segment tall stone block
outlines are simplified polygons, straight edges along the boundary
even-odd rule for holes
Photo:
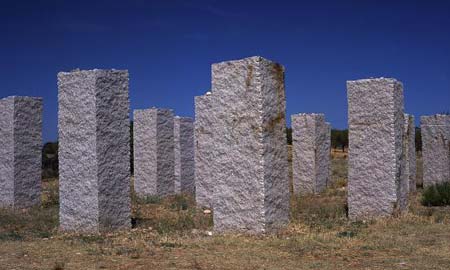
[[[405,176],[404,171],[406,164],[403,157],[404,129],[403,98],[403,87],[401,83],[394,79],[378,78],[380,79],[366,79],[347,82],[349,134],[349,160],[348,183],[348,203],[350,220],[389,216],[397,210],[405,210],[402,201],[406,200],[402,191],[408,180]]]
[[[288,222],[289,214],[289,196],[287,146],[285,134],[286,123],[285,118],[284,68],[280,65],[260,57],[251,57],[240,60],[212,64],[212,93],[215,112],[213,114],[214,163],[212,161],[212,173],[215,183],[213,200],[214,214],[214,230],[219,231],[242,231],[250,233],[259,233],[280,227]]]
[[[195,193],[197,206],[202,207],[212,208],[214,187],[216,183],[213,177],[212,163],[215,159],[213,153],[214,146],[213,131],[212,125],[213,126],[215,119],[213,115],[215,108],[212,103],[213,102],[211,93],[208,92],[206,95],[195,97],[195,126],[194,133],[195,139],[194,143],[195,153]]]
[[[416,159],[415,136],[415,123],[413,115],[405,114],[405,124],[404,129],[406,140],[405,138],[404,156],[406,160],[406,164],[405,173],[409,180],[409,192],[416,192]]]
[[[180,117],[178,116],[174,118],[174,131],[175,153],[175,193],[186,193],[195,194],[195,189],[194,176],[195,172],[194,159],[194,122],[192,118],[188,117]]]
[[[422,146],[423,166],[423,185],[426,187],[436,184],[450,181],[450,115],[442,115],[438,114],[431,116],[421,116],[421,123]]]
[[[168,109],[150,108],[151,109],[137,110],[134,111],[134,164],[135,168],[134,175],[134,186],[136,194],[141,197],[152,195],[161,197],[174,194],[175,190],[175,172],[174,133],[174,118],[172,110]]]
[[[322,146],[322,151],[324,158],[324,168],[323,173],[328,177],[327,182],[327,186],[329,186],[332,184],[331,177],[332,173],[331,166],[331,130],[332,128],[330,123],[326,122],[325,125],[325,141],[323,145]]]
[[[42,98],[12,96],[0,100],[0,139],[1,143],[0,152],[0,207],[4,207],[27,208],[36,205],[40,203],[41,189],[41,169],[42,147],[42,113],[43,105]]]
[[[330,161],[331,131],[329,123],[325,123],[325,116],[322,114],[299,114],[291,116],[293,147],[293,185],[295,194],[312,194],[319,193],[325,190],[330,179]]]
[[[130,228],[130,132],[128,82],[128,72],[119,70],[96,70],[62,72],[58,73],[58,92],[59,110],[58,115],[59,137],[60,224],[60,229],[66,231],[95,232],[105,230]]]

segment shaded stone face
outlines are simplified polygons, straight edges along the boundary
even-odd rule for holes
[[[347,82],[349,130],[349,160],[348,183],[348,202],[350,219],[363,219],[393,215],[394,210],[404,210],[400,204],[402,199],[401,188],[407,180],[404,172],[406,164],[403,155],[404,131],[403,96],[402,84],[394,79],[379,78],[381,79],[367,79]]]
[[[412,188],[411,185],[415,186],[415,171],[413,172],[410,170],[415,170],[415,164],[411,164],[411,159],[414,159],[414,163],[415,161],[415,138],[410,136],[412,132],[413,137],[415,133],[414,128],[414,122],[413,117],[407,114],[404,114],[403,136],[402,145],[403,156],[402,157],[404,161],[404,165],[401,176],[399,186],[399,191],[398,195],[399,203],[399,209],[404,210],[408,209],[409,205],[409,194]],[[412,185],[410,181],[414,182]],[[414,177],[413,181],[411,179]],[[412,154],[414,157],[411,157]],[[410,167],[413,166],[413,168]]]
[[[405,123],[404,130],[406,139],[405,140],[404,155],[406,164],[405,173],[409,181],[408,186],[409,184],[409,192],[416,192],[416,160],[415,137],[415,123],[413,115],[405,114]]]
[[[39,204],[41,195],[41,170],[42,148],[42,113],[43,105],[42,98],[13,96],[6,98],[0,100],[0,139],[2,142],[0,150],[0,207],[6,207],[27,208]]]
[[[151,108],[152,109],[138,110],[134,110],[134,160],[135,172],[134,170],[135,182],[134,187],[137,195],[142,197],[151,195],[156,196],[165,196],[174,194],[175,190],[174,143],[174,118],[172,110],[167,109]]]
[[[293,157],[292,163],[293,169],[293,185],[295,194],[310,194],[319,193],[325,190],[330,179],[330,157],[331,135],[331,128],[329,124],[325,122],[325,116],[322,114],[299,114],[291,116],[292,133]]]
[[[212,162],[214,162],[214,158],[212,150],[214,147],[213,130],[212,126],[215,119],[213,115],[214,111],[214,107],[212,103],[212,95],[208,94],[195,97],[195,128],[194,132],[195,138],[194,142],[195,156],[195,193],[197,206],[202,207],[213,208],[213,192],[215,184],[212,168]]]
[[[66,231],[93,232],[102,230],[130,228],[130,211],[130,129],[128,89],[128,72],[116,70],[90,70],[88,71],[60,72],[58,76],[58,95],[59,109],[58,116],[59,138],[59,170],[60,192],[60,229]]]
[[[332,174],[331,167],[331,124],[327,122],[325,124],[325,136],[324,143],[320,145],[322,145],[323,161],[324,159],[323,166],[323,170],[321,170],[322,173],[326,175],[327,179],[326,184],[327,182],[327,187],[331,185],[332,184],[331,179],[331,172]]]
[[[211,114],[212,120],[211,128],[214,146],[213,151],[214,162],[212,162],[211,173],[215,183],[213,196],[214,218],[214,229],[219,232],[226,231],[240,231],[252,233],[258,233],[277,228],[287,223],[289,216],[289,193],[288,178],[287,145],[285,135],[285,110],[284,67],[260,57],[251,57],[240,60],[212,64],[212,94],[214,113]]]
[[[192,118],[188,117],[180,117],[176,116],[174,120],[174,131],[175,153],[175,193],[188,193],[195,194],[194,172],[195,170],[194,161],[194,123]]]
[[[421,123],[422,146],[423,166],[423,185],[426,187],[439,183],[450,181],[450,115],[441,115],[437,114],[432,116],[421,116]]]

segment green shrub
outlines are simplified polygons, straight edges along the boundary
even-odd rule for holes
[[[443,182],[445,183],[441,183],[425,188],[425,189],[422,196],[422,204],[425,206],[441,206],[450,205],[450,182]]]
[[[42,179],[57,178],[58,176],[58,143],[56,142],[48,142],[43,146],[42,153]]]
[[[4,232],[0,232],[0,241],[19,241],[23,240],[23,236],[19,233],[16,231],[8,231]]]
[[[139,204],[143,205],[148,204],[160,204],[162,198],[156,195],[152,195],[142,196],[140,197],[135,194],[132,195],[133,202]]]
[[[175,195],[172,203],[171,204],[171,209],[180,210],[187,210],[189,206],[189,199],[185,196],[181,194],[176,194],[178,195]]]

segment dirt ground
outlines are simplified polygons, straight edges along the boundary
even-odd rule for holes
[[[450,207],[429,208],[420,205],[421,190],[411,196],[411,212],[405,215],[369,222],[349,222],[346,217],[346,153],[333,154],[332,176],[333,184],[325,193],[316,196],[294,197],[291,201],[291,222],[286,228],[276,233],[258,236],[234,234],[216,235],[212,230],[212,215],[196,208],[192,197],[181,195],[164,199],[154,198],[138,199],[133,197],[133,229],[125,232],[115,232],[90,235],[62,234],[58,232],[58,196],[56,179],[44,181],[43,206],[28,210],[0,210],[0,269],[203,269],[391,269],[450,269]]]

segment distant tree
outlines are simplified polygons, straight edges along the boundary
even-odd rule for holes
[[[421,151],[422,151],[422,142],[421,129],[420,127],[416,127],[415,130],[415,142],[416,152]]]
[[[345,148],[348,148],[348,131],[347,129],[343,130],[332,129],[331,132],[331,144],[332,148],[341,148],[343,152],[344,150],[345,152]]]
[[[58,168],[58,143],[56,142],[48,142],[43,146],[42,153],[42,178],[44,179],[53,178],[57,178],[59,173]]]
[[[286,133],[287,143],[288,145],[292,145],[292,128],[286,127]]]
[[[346,129],[342,131],[341,140],[341,145],[342,151],[344,151],[346,147],[347,149],[349,145],[349,142],[348,129]]]

